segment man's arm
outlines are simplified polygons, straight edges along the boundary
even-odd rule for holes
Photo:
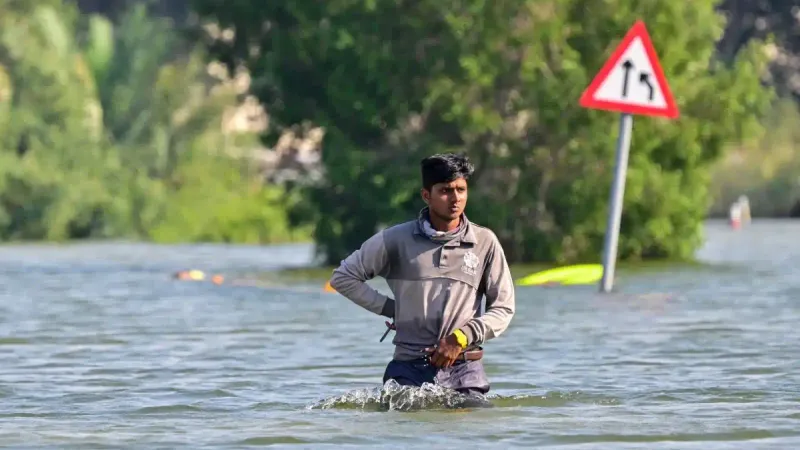
[[[474,318],[460,329],[466,336],[468,345],[481,345],[488,340],[499,336],[508,328],[515,311],[515,290],[506,258],[502,247],[496,237],[493,235],[493,244],[483,276],[483,283],[485,287],[486,309],[482,316]]]
[[[366,281],[373,278],[377,275],[385,276],[388,269],[388,259],[382,232],[378,232],[363,243],[361,247],[348,256],[333,273],[330,281],[331,287],[348,299],[371,312],[390,318],[394,317],[395,301],[380,293],[365,283]]]

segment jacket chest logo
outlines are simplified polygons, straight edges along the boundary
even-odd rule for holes
[[[467,251],[464,255],[463,260],[463,264],[461,267],[461,271],[469,275],[473,276],[477,274],[477,269],[480,263],[479,257],[471,251]]]

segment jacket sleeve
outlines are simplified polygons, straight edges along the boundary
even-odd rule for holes
[[[394,318],[395,301],[380,293],[365,282],[377,276],[385,276],[388,271],[388,259],[382,231],[374,235],[364,242],[360,248],[355,251],[342,261],[339,267],[334,270],[330,282],[331,287],[339,293],[356,304],[371,312],[390,318]]]
[[[508,327],[515,312],[515,290],[506,258],[502,247],[496,237],[493,236],[492,248],[484,271],[482,283],[485,287],[486,309],[482,316],[471,319],[461,330],[466,335],[469,345],[481,345],[490,339],[500,336]]]

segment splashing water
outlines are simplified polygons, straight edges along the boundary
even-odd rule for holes
[[[548,392],[543,395],[519,394],[510,396],[471,394],[465,394],[434,384],[425,383],[420,387],[399,385],[395,380],[389,380],[381,387],[351,391],[341,395],[321,400],[307,407],[307,409],[357,409],[370,411],[409,411],[447,409],[498,407],[561,407],[573,404],[594,404],[600,406],[619,405],[619,399],[599,394],[590,394],[579,391],[571,392]]]
[[[463,394],[436,384],[424,383],[421,387],[399,385],[395,380],[388,380],[382,387],[356,390],[334,397],[322,400],[308,407],[308,409],[358,409],[380,411],[405,411],[483,407],[489,407],[493,406],[486,396],[479,394]]]

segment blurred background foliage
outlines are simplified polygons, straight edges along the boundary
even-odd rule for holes
[[[82,14],[75,4],[54,0],[31,2],[1,0],[0,5],[0,79],[2,143],[0,150],[0,236],[6,240],[17,240],[124,237],[171,241],[275,242],[308,238],[308,232],[289,228],[286,197],[279,187],[265,185],[260,175],[241,154],[258,139],[256,133],[250,141],[223,131],[226,107],[235,106],[239,95],[234,87],[214,80],[207,72],[207,56],[201,46],[192,44],[169,18],[153,16],[144,3],[133,3],[112,20],[100,14]]]
[[[314,240],[325,263],[336,263],[380,227],[414,217],[419,208],[418,160],[437,151],[467,152],[478,165],[467,212],[472,220],[495,229],[513,262],[597,262],[602,244],[618,116],[579,108],[577,99],[634,20],[644,18],[681,111],[679,120],[635,118],[619,253],[622,258],[690,258],[702,240],[702,224],[709,215],[726,215],[731,202],[745,193],[756,217],[800,215],[800,161],[797,149],[800,89],[800,11],[795,1],[533,0],[490,2],[483,0],[332,0],[325,2],[178,0],[168,2],[80,0],[0,1],[0,240],[101,238],[264,243]]]

